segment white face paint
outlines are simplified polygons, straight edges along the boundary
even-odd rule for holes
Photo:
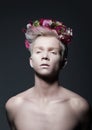
[[[39,74],[42,75],[46,76],[48,75],[57,74],[57,73],[60,69],[60,62],[62,61],[62,57],[60,53],[61,49],[60,45],[59,41],[60,42],[57,38],[53,37],[49,37],[41,36],[39,37],[35,40],[33,44],[34,44],[32,50],[32,54],[30,60],[30,64],[32,68],[33,66],[34,71]]]

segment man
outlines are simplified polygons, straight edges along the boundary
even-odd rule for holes
[[[7,113],[8,120],[12,130],[89,130],[90,128],[91,117],[90,114],[90,107],[87,101],[83,98],[77,94],[69,90],[68,90],[61,85],[59,85],[58,79],[60,71],[66,64],[67,62],[67,53],[68,49],[67,47],[71,40],[72,36],[72,31],[69,27],[68,29],[62,22],[46,19],[42,19],[32,22],[27,25],[27,29],[25,31],[26,40],[25,43],[26,47],[30,52],[31,53],[30,60],[30,66],[34,69],[35,75],[35,81],[34,86],[23,92],[13,97],[8,100],[5,106]]]

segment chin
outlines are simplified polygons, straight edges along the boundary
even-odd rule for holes
[[[57,77],[58,73],[52,72],[48,72],[40,73],[42,72],[38,73],[36,71],[36,75],[40,77],[41,78],[48,78],[46,79],[50,78],[49,79]]]

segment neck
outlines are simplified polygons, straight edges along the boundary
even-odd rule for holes
[[[40,98],[43,98],[44,99],[52,97],[56,95],[59,90],[60,87],[58,82],[58,78],[56,78],[57,76],[53,78],[41,77],[37,75],[35,75],[35,80],[34,91],[36,95]]]

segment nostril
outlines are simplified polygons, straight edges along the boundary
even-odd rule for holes
[[[49,57],[48,52],[44,52],[42,55],[42,59],[47,60],[49,60]]]
[[[42,59],[48,60],[48,57],[42,57]]]

